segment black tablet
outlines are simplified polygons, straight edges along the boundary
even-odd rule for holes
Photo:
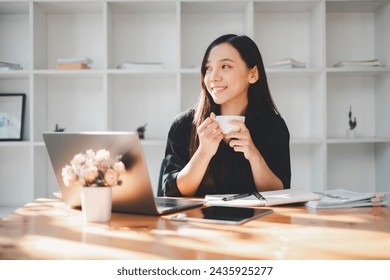
[[[216,206],[209,206],[207,207],[194,209],[186,211],[170,216],[169,215],[169,219],[177,221],[187,221],[206,222],[211,223],[234,224],[241,224],[253,219],[269,214],[273,213],[273,210],[269,209],[260,208],[240,207]]]

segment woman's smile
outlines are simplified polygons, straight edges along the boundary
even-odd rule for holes
[[[212,91],[214,92],[212,93],[218,94],[225,90],[227,87],[228,86],[213,86],[215,87],[211,87]]]

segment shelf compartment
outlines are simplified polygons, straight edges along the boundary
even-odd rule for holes
[[[181,79],[181,111],[183,111],[196,107],[197,102],[201,92],[201,88],[200,73],[194,73],[188,74],[182,74]]]
[[[56,125],[69,131],[95,131],[106,130],[107,126],[106,117],[107,119],[106,96],[103,92],[103,81],[101,78],[89,77],[82,77],[74,78],[45,76],[35,75],[34,82],[34,141],[42,141],[42,132],[53,131]]]
[[[172,75],[168,76],[152,75],[147,74],[143,75],[109,75],[108,82],[108,121],[110,130],[129,131],[134,131],[141,126],[147,124],[145,135],[145,139],[166,139],[169,129],[174,117],[179,113],[177,83],[177,75]]]
[[[379,143],[375,145],[375,164],[376,186],[375,190],[379,192],[388,192],[389,190],[390,174],[389,169],[390,171],[390,143]]]
[[[177,11],[176,2],[172,1],[150,3],[140,2],[108,2],[108,69],[114,69],[123,62],[140,63],[161,63],[164,69],[178,69],[178,35],[177,37],[178,28]]]
[[[33,200],[34,198],[33,190],[31,187],[31,183],[33,180],[31,166],[31,155],[30,146],[26,145],[6,146],[0,145],[0,187],[0,206],[7,206],[22,205]]]
[[[293,77],[274,75],[269,75],[268,78],[271,94],[277,107],[285,121],[289,129],[291,138],[304,139],[311,139],[309,138],[321,139],[324,135],[324,119],[325,106],[323,101],[325,98],[325,94],[323,89],[324,79],[322,74],[305,77],[307,76],[291,76]]]
[[[30,141],[30,114],[31,110],[30,109],[31,100],[30,85],[30,81],[29,76],[23,75],[0,75],[0,93],[5,93],[9,94],[18,93],[22,93],[26,94],[26,99],[24,116],[23,135],[23,141]],[[8,143],[10,142],[5,142]]]
[[[181,29],[180,33],[181,41],[181,69],[187,69],[200,68],[204,53],[211,42],[221,35],[233,33],[238,34],[246,34],[250,35],[251,27],[248,22],[251,17],[249,1],[238,2],[226,1],[220,1],[200,2],[190,1],[181,3]]]
[[[86,56],[92,59],[93,63],[90,65],[92,69],[104,69],[105,53],[103,15],[103,3],[93,1],[87,2],[64,2],[35,2],[33,6],[34,12],[34,69],[55,69],[58,58],[78,58]]]
[[[279,1],[272,2],[268,1],[255,2],[254,9],[254,38],[257,43],[262,54],[265,67],[271,63],[287,58],[291,58],[306,63],[307,68],[318,68],[323,66],[323,60],[324,38],[323,34],[324,14],[323,3],[307,1],[305,2],[283,2],[283,6]]]
[[[328,93],[327,100],[327,138],[347,138],[347,131],[349,128],[349,119],[348,115],[351,105],[352,109],[352,118],[356,117],[357,123],[355,130],[356,138],[370,139],[381,138],[390,138],[390,130],[385,120],[390,119],[390,114],[388,111],[388,105],[390,101],[390,83],[388,79],[389,74],[376,76],[364,75],[335,75],[333,74],[328,76],[328,82],[327,89]]]
[[[29,25],[30,21],[29,10],[29,2],[18,2],[14,3],[8,2],[1,2],[0,7],[0,61],[12,63],[20,64],[23,69],[27,70],[31,70],[30,41]]]
[[[389,158],[390,150],[390,144],[388,143],[383,144],[365,143],[349,143],[348,145],[340,144],[332,144],[328,145],[328,162],[327,166],[328,172],[328,189],[343,188],[359,192],[375,192],[379,188],[384,189],[385,185],[388,189],[388,183],[390,179],[388,171],[383,171],[390,166]]]
[[[324,184],[325,180],[324,178],[326,161],[325,160],[325,152],[324,145],[320,144],[290,144],[291,168],[292,177],[291,182],[291,188],[305,189],[313,191],[319,191],[324,189]]]
[[[331,67],[335,64],[342,61],[355,61],[375,59],[379,59],[383,65],[382,66],[388,67],[390,63],[390,55],[388,51],[390,44],[390,31],[388,27],[390,24],[390,3],[387,1],[330,1],[326,3],[326,28],[327,46],[326,50],[327,62],[327,66]]]

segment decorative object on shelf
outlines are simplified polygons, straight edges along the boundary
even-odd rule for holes
[[[57,60],[57,63],[56,68],[60,70],[74,70],[85,69],[89,69],[92,68],[88,65],[93,63],[93,61],[88,57],[82,57],[80,58],[61,58]]]
[[[65,128],[60,128],[58,124],[56,124],[54,132],[64,132],[65,130]]]
[[[120,176],[125,173],[125,167],[121,159],[122,155],[118,155],[114,160],[110,155],[109,151],[102,149],[95,152],[90,149],[84,154],[76,154],[70,162],[70,165],[66,165],[62,170],[62,176],[65,187],[81,187],[81,203],[85,221],[92,222],[106,222],[111,219],[112,201],[112,187],[116,186],[120,186],[122,182]]]
[[[354,128],[355,129],[357,125],[356,116],[352,121],[352,106],[350,106],[350,109],[348,114],[349,118],[349,129],[347,131],[347,137],[350,138],[354,138],[356,136]]]
[[[137,132],[139,136],[140,139],[145,139],[145,132],[147,124],[146,122],[146,124],[137,128]]]
[[[25,104],[26,94],[0,94],[0,141],[23,141],[24,120],[25,108]]]

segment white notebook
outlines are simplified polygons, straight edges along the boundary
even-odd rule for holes
[[[244,197],[231,200],[223,200],[227,198],[234,196],[235,194],[209,195],[205,195],[205,203],[208,205],[236,206],[250,206],[254,207],[259,206],[272,206],[288,204],[304,202],[319,200],[321,198],[312,192],[307,190],[293,189],[286,189],[284,190],[260,192],[258,193],[264,198],[259,200],[255,195],[251,195]]]
[[[314,201],[308,202],[307,206],[314,208],[344,208],[359,207],[370,206],[368,207],[377,206],[383,206],[390,205],[390,192],[379,193],[364,193],[351,191],[344,189],[334,189],[315,193],[319,195],[320,199],[319,201]]]

